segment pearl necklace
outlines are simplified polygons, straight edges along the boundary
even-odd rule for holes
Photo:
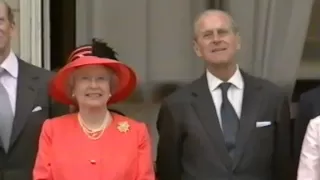
[[[89,128],[85,123],[80,115],[80,113],[78,113],[78,121],[83,131],[87,136],[90,139],[95,140],[100,139],[104,132],[106,128],[110,123],[112,121],[108,120],[111,119],[111,116],[107,113],[105,116],[103,123],[97,128]]]

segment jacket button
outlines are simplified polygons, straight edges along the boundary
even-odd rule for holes
[[[90,163],[94,165],[96,164],[96,161],[94,160],[90,160]]]

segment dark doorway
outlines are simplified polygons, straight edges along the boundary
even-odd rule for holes
[[[51,63],[51,70],[55,70],[61,68],[65,63],[67,58],[71,51],[75,48],[76,42],[76,0],[51,0],[50,3],[50,32],[51,38],[50,36],[51,41],[50,45]]]

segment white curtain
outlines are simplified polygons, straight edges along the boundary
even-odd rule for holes
[[[227,0],[226,7],[234,17],[239,26],[242,39],[242,50],[239,54],[240,64],[243,68],[254,75],[268,79],[285,88],[290,93],[292,92],[295,82],[297,73],[300,63],[309,23],[310,15],[312,10],[313,0],[231,0]]]
[[[96,0],[92,1],[82,0],[77,0],[77,44],[87,43],[93,37],[97,37],[102,39],[109,43],[119,54],[120,59],[135,69],[139,77],[139,82],[143,84],[155,82],[154,83],[170,81],[188,81],[197,77],[203,72],[204,63],[196,58],[192,48],[192,26],[195,15],[204,10],[207,7],[206,0],[141,0],[134,1],[120,0]]]

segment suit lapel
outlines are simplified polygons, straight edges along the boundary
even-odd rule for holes
[[[192,105],[200,120],[205,130],[213,144],[223,163],[225,163],[227,167],[228,166],[232,163],[231,159],[228,154],[224,141],[224,139],[220,124],[217,115],[213,100],[208,87],[207,80],[206,76],[204,75],[192,85],[192,92],[193,100]]]
[[[40,77],[33,72],[31,70],[26,63],[21,60],[19,60],[19,70],[17,84],[17,89],[16,108],[11,137],[10,146],[12,146],[18,137],[24,126],[27,120],[28,114],[31,113],[36,95],[36,94],[37,81]]]
[[[245,85],[244,90],[243,96],[242,109],[240,121],[240,126],[236,142],[236,156],[233,162],[227,151],[225,144],[222,130],[219,122],[214,104],[212,97],[208,88],[207,80],[205,75],[204,75],[192,85],[192,94],[193,98],[192,105],[209,137],[212,141],[215,148],[220,156],[221,160],[228,166],[233,163],[233,169],[235,169],[237,165],[240,161],[243,155],[246,143],[250,136],[250,134],[255,127],[255,124],[259,116],[261,104],[264,97],[261,94],[262,86],[260,82],[256,78],[245,73],[241,71]]]
[[[240,126],[236,142],[236,155],[234,161],[234,165],[233,167],[234,169],[241,159],[247,141],[250,135],[250,134],[255,127],[255,124],[259,114],[262,100],[263,96],[261,94],[262,85],[253,77],[243,72],[242,73],[242,74],[244,81],[245,86],[244,89],[242,107],[240,122]]]

